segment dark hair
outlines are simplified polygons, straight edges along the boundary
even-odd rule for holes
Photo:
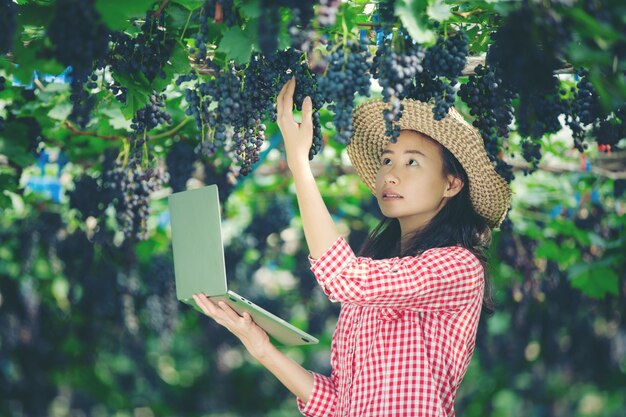
[[[443,159],[443,176],[452,175],[461,179],[464,185],[459,193],[450,199],[431,221],[423,228],[415,232],[405,240],[405,245],[401,248],[401,231],[398,219],[384,217],[376,227],[368,236],[359,251],[359,256],[381,259],[399,256],[416,256],[429,249],[450,246],[461,246],[472,252],[479,260],[483,268],[485,276],[485,283],[483,299],[483,310],[488,316],[493,313],[492,287],[489,277],[486,250],[491,242],[491,231],[485,219],[478,215],[472,205],[469,194],[469,182],[467,174],[462,166],[453,154],[438,142],[424,135],[438,145]]]

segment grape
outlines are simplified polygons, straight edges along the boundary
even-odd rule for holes
[[[531,8],[527,2],[521,8],[509,14],[501,26],[492,36],[493,42],[487,53],[487,64],[494,67],[496,73],[501,77],[505,87],[516,93],[550,91],[553,86],[553,73],[560,66],[557,57],[560,49],[566,40],[566,35],[562,33],[562,25],[554,20],[549,12]]]
[[[270,4],[272,0],[261,0],[260,5],[261,13],[259,17],[258,32],[258,38],[260,51],[265,55],[270,55],[275,52],[278,46],[278,34],[280,27],[280,13],[278,7],[273,6]]]
[[[70,100],[72,103],[72,109],[68,117],[69,120],[75,122],[80,127],[84,129],[89,123],[91,119],[91,113],[96,104],[96,97],[88,93],[83,87],[84,83],[75,78],[70,84],[71,93]]]
[[[560,96],[559,91],[558,78],[553,77],[553,91],[548,93],[531,92],[520,95],[519,105],[516,110],[515,115],[520,135],[527,136],[538,139],[544,136],[545,134],[558,132],[562,127],[558,118],[559,115],[567,112],[567,104]]]
[[[431,75],[435,75],[439,77],[445,77],[451,80],[457,79],[461,74],[465,66],[468,49],[468,40],[462,29],[447,38],[440,36],[437,39],[436,44],[427,49],[424,58],[424,67]]]
[[[11,51],[13,43],[13,39],[17,26],[17,4],[12,0],[0,0],[0,55],[10,51]]]
[[[446,38],[440,35],[437,39],[436,44],[426,50],[423,63],[424,72],[417,77],[415,85],[409,95],[413,98],[426,102],[434,98],[435,104],[433,111],[435,120],[441,120],[447,115],[449,108],[454,105],[456,97],[455,86],[464,68],[468,51],[468,40],[462,29]],[[447,78],[448,82],[444,82],[443,78]]]
[[[84,175],[74,180],[75,185],[74,190],[68,192],[70,208],[78,210],[82,217],[85,219],[90,216],[97,217],[103,213],[103,205],[101,189],[96,179],[88,175]]]
[[[172,145],[166,158],[166,163],[169,176],[169,184],[172,188],[173,193],[185,190],[187,181],[191,176],[194,170],[194,163],[196,160],[196,155],[193,148],[189,143],[182,141],[178,141]]]
[[[59,0],[52,20],[47,30],[48,35],[53,45],[55,56],[61,64],[72,67],[71,75],[73,79],[84,81],[93,68],[94,64],[107,56],[109,31],[102,22],[92,0]]]
[[[321,27],[330,26],[335,24],[339,6],[341,2],[338,0],[320,0],[317,12],[317,18],[318,22]]]
[[[349,143],[353,132],[352,119],[352,113],[354,109],[354,98],[357,93],[364,96],[370,96],[370,82],[369,65],[368,60],[371,56],[365,44],[360,44],[348,39],[343,47],[339,47],[330,53],[328,71],[318,79],[319,92],[326,102],[331,103],[328,109],[334,112],[333,121],[335,125],[337,134],[337,140],[345,145]],[[334,46],[329,44],[328,49],[332,50]]]
[[[164,68],[170,58],[175,45],[175,40],[167,37],[167,32],[164,26],[164,13],[159,14],[158,19],[149,11],[141,27],[141,32],[134,37],[122,32],[112,32],[110,38],[112,45],[107,61],[114,70],[124,74],[131,73],[140,73],[145,75],[150,83],[158,76],[162,78],[166,77]]]
[[[267,204],[261,216],[258,213],[245,230],[245,233],[250,233],[255,239],[259,246],[262,252],[265,247],[268,236],[273,233],[278,233],[290,225],[291,219],[293,216],[293,211],[289,200],[285,198],[280,198],[276,197],[271,199]]]
[[[195,54],[195,63],[202,64],[211,60],[207,60],[208,45],[211,45],[213,40],[210,38],[208,21],[211,19],[216,23],[222,23],[222,21],[229,27],[238,23],[238,16],[232,0],[205,0],[199,10],[198,14],[193,15],[193,20],[199,23],[199,31],[192,35],[194,41],[194,48],[190,51]],[[216,11],[219,3],[222,13],[221,21],[219,21]]]
[[[373,78],[377,79],[381,87],[384,102],[389,103],[392,107],[384,110],[384,117],[386,128],[386,134],[394,143],[399,135],[399,127],[396,123],[400,120],[402,109],[401,100],[405,98],[412,88],[414,84],[416,76],[423,71],[422,62],[426,52],[404,35],[399,39],[403,41],[401,52],[396,52],[392,46],[398,43],[386,38],[377,50],[373,60],[371,71]]]
[[[505,139],[509,136],[510,131],[509,127],[513,119],[512,100],[515,96],[504,87],[500,78],[496,76],[493,68],[479,65],[475,69],[475,75],[471,75],[466,83],[459,88],[458,95],[468,106],[470,110],[470,115],[474,117],[473,125],[479,130],[484,141],[486,151],[497,172],[509,183],[513,178],[512,167],[501,159],[499,155]]]
[[[153,129],[161,124],[171,124],[172,120],[171,115],[165,110],[165,95],[159,95],[157,92],[153,91],[149,98],[149,103],[139,110],[138,110],[132,120],[131,128],[138,134],[142,134]]]

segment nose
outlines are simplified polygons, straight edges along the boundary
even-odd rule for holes
[[[392,172],[394,171],[390,171],[384,175],[384,183],[387,184],[397,185],[399,181],[398,177]]]

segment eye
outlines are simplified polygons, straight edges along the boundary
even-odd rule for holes
[[[415,159],[411,159],[408,161],[408,165],[413,166],[417,166],[419,165],[417,161]]]
[[[391,163],[391,159],[389,158],[382,158],[381,165],[390,165]]]

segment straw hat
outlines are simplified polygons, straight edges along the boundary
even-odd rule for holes
[[[432,105],[420,101],[405,99],[403,103],[402,117],[398,123],[401,130],[415,130],[432,138],[448,149],[458,160],[468,174],[470,199],[476,212],[486,220],[490,227],[498,227],[505,218],[511,200],[511,190],[507,183],[494,169],[484,148],[483,140],[477,130],[466,121],[455,109],[451,108],[444,119],[437,121],[433,118]],[[386,136],[383,112],[389,105],[380,100],[371,100],[361,105],[354,111],[353,118],[354,133],[351,142],[347,147],[348,154],[358,174],[373,193],[375,193],[375,182],[380,163],[380,157],[389,140]]]

